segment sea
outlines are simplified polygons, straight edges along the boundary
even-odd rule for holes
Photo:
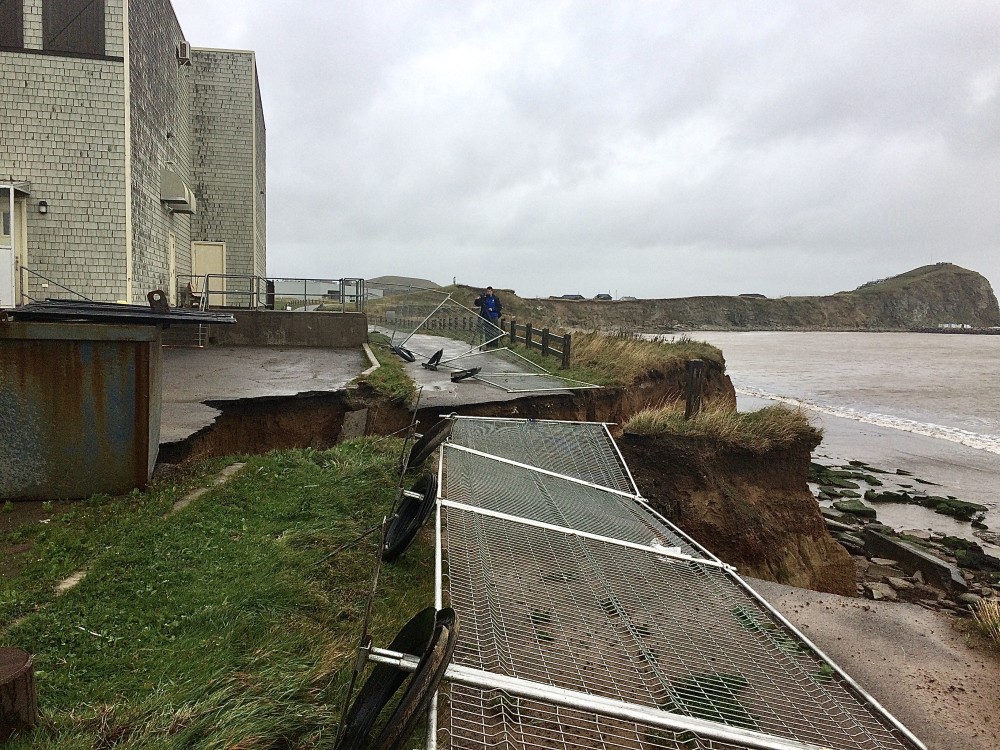
[[[891,472],[900,469],[934,485],[912,485],[934,495],[950,495],[987,506],[986,532],[917,506],[881,503],[877,507],[879,520],[899,530],[926,529],[976,540],[989,554],[1000,555],[1000,336],[961,334],[802,332],[734,332],[698,331],[688,334],[692,339],[706,341],[721,349],[736,391],[739,410],[751,410],[779,402],[803,408],[815,425],[823,430],[823,442],[813,453],[817,462],[829,464],[858,460]],[[914,481],[898,474],[891,478],[900,485]]]

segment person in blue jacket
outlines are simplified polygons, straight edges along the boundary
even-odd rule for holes
[[[500,319],[502,311],[502,304],[499,298],[495,295],[492,287],[488,286],[484,292],[474,300],[474,305],[479,308],[481,318],[491,323],[498,328],[500,327]],[[484,327],[484,336],[491,339],[497,332]]]

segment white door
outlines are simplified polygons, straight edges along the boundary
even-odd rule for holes
[[[14,198],[12,215],[9,189],[0,191],[0,308],[11,308],[20,302],[21,293],[19,276],[20,266],[24,263],[26,234],[24,224],[24,201]]]
[[[225,300],[225,243],[207,242],[192,242],[192,291],[197,295],[208,294],[208,306],[225,306]],[[206,276],[208,276],[208,289],[203,289]]]

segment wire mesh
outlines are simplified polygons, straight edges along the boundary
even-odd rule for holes
[[[579,748],[634,750],[738,750],[738,746],[727,743],[720,743],[688,731],[676,732],[650,725],[601,715],[593,712],[563,707],[537,700],[525,699],[500,690],[483,690],[453,684],[448,688],[442,710],[444,718],[438,739],[441,744],[459,750],[481,750],[488,747],[523,748],[549,748],[556,750]]]
[[[624,492],[635,492],[632,482],[627,478],[621,462],[604,426],[598,423],[572,423],[540,422],[533,420],[490,420],[458,418],[453,428],[451,438],[454,443],[532,466],[559,473]]]
[[[695,557],[705,557],[702,552],[632,497],[626,497],[594,487],[464,451],[455,445],[446,444],[446,487],[444,496],[449,500],[561,527],[641,545],[659,545]]]
[[[500,340],[504,334],[502,329],[452,298],[451,293],[441,290],[399,288],[390,290],[385,296],[368,300],[366,309],[369,319],[379,330],[387,333],[394,345],[407,345],[416,332],[423,334],[422,345],[433,347],[425,353],[410,345],[411,350],[428,357],[441,347],[434,344],[436,339],[444,339],[465,344],[457,349],[462,354],[482,346],[487,346]],[[448,354],[442,362],[461,354]]]
[[[790,634],[721,570],[701,564],[662,557],[653,553],[612,545],[449,507],[444,520],[448,549],[446,577],[451,604],[464,620],[455,663],[798,741],[830,747],[864,750],[908,747],[851,693],[831,668]]]
[[[618,454],[603,426],[574,423],[459,419],[443,454],[442,540],[448,543],[440,579],[463,624],[455,659],[460,665],[695,719],[773,739],[848,750],[919,747],[779,619],[711,559],[682,559],[620,543],[672,545],[693,558],[704,554],[634,497]],[[452,685],[440,717],[440,739],[451,746],[721,748],[750,746],[720,742],[721,731],[676,732],[610,717],[607,713],[574,709],[491,690]],[[585,538],[554,526],[600,535],[603,539]],[[462,450],[491,452],[507,461]],[[517,517],[495,517],[485,510]]]

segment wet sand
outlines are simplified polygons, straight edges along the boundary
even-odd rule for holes
[[[996,750],[1000,745],[1000,651],[991,646],[973,630],[970,621],[910,604],[872,601],[827,594],[749,578],[748,582],[820,649],[931,750]]]

